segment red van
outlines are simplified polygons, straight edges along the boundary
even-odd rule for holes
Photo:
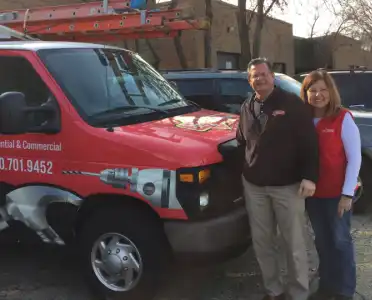
[[[241,196],[239,156],[235,136],[238,119],[235,115],[204,110],[182,97],[164,78],[136,53],[115,47],[93,44],[58,42],[23,41],[0,43],[0,168],[1,176],[0,231],[16,223],[23,224],[46,243],[61,245],[76,245],[85,272],[94,290],[111,299],[151,299],[155,292],[160,272],[171,259],[184,256],[199,257],[217,257],[244,252],[250,242],[248,219]]]

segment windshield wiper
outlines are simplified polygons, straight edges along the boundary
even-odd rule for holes
[[[140,108],[142,108],[152,110],[158,112],[160,112],[164,114],[168,114],[169,113],[165,110],[158,108],[149,106],[141,105],[128,105],[126,106],[116,107],[99,112],[90,116],[91,118],[95,118],[112,114],[119,114],[124,113],[124,115],[132,115],[124,112],[128,111],[133,110]]]
[[[166,101],[158,105],[158,107],[164,106],[180,102],[182,100],[180,99],[173,99]]]
[[[169,105],[171,104],[178,103],[182,101],[181,99],[171,99],[171,100],[164,102],[158,105],[158,107],[163,106]],[[185,102],[186,102],[193,105],[197,107],[201,107],[198,104],[190,100],[185,100]]]
[[[187,102],[199,108],[202,107],[200,105],[195,102],[190,100],[186,100]]]

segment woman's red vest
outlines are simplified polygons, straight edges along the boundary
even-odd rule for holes
[[[328,117],[322,119],[317,123],[316,128],[318,134],[319,146],[319,153],[320,163],[319,176],[314,197],[327,198],[337,197],[341,196],[346,172],[347,161],[341,136],[342,125],[345,114],[350,113],[348,110],[341,108],[339,112],[336,116]]]

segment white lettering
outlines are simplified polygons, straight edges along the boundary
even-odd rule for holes
[[[48,144],[30,143],[26,141],[23,141],[22,145],[22,149],[28,150],[32,150],[51,151],[61,151],[62,149],[62,147],[61,143],[57,144],[57,143]]]
[[[25,159],[5,157],[0,157],[0,171],[10,171],[17,172],[32,173],[49,174],[53,174],[53,161],[37,160]]]
[[[58,152],[62,151],[62,143],[53,142],[51,143],[43,144],[45,143],[40,143],[30,142],[26,140],[2,140],[4,141],[0,141],[0,149],[19,149],[35,151],[45,151]]]
[[[333,133],[334,131],[334,129],[333,129],[326,128],[322,130],[322,132],[327,133]]]
[[[13,140],[6,140],[4,141],[0,141],[0,148],[11,149],[15,148],[15,141]]]

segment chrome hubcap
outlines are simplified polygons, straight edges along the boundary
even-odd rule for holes
[[[134,288],[138,282],[141,276],[143,268],[142,259],[140,254],[137,248],[131,240],[121,234],[115,233],[108,233],[103,235],[94,243],[91,255],[91,261],[94,272],[100,282],[106,286],[110,290],[119,292],[128,291]]]

